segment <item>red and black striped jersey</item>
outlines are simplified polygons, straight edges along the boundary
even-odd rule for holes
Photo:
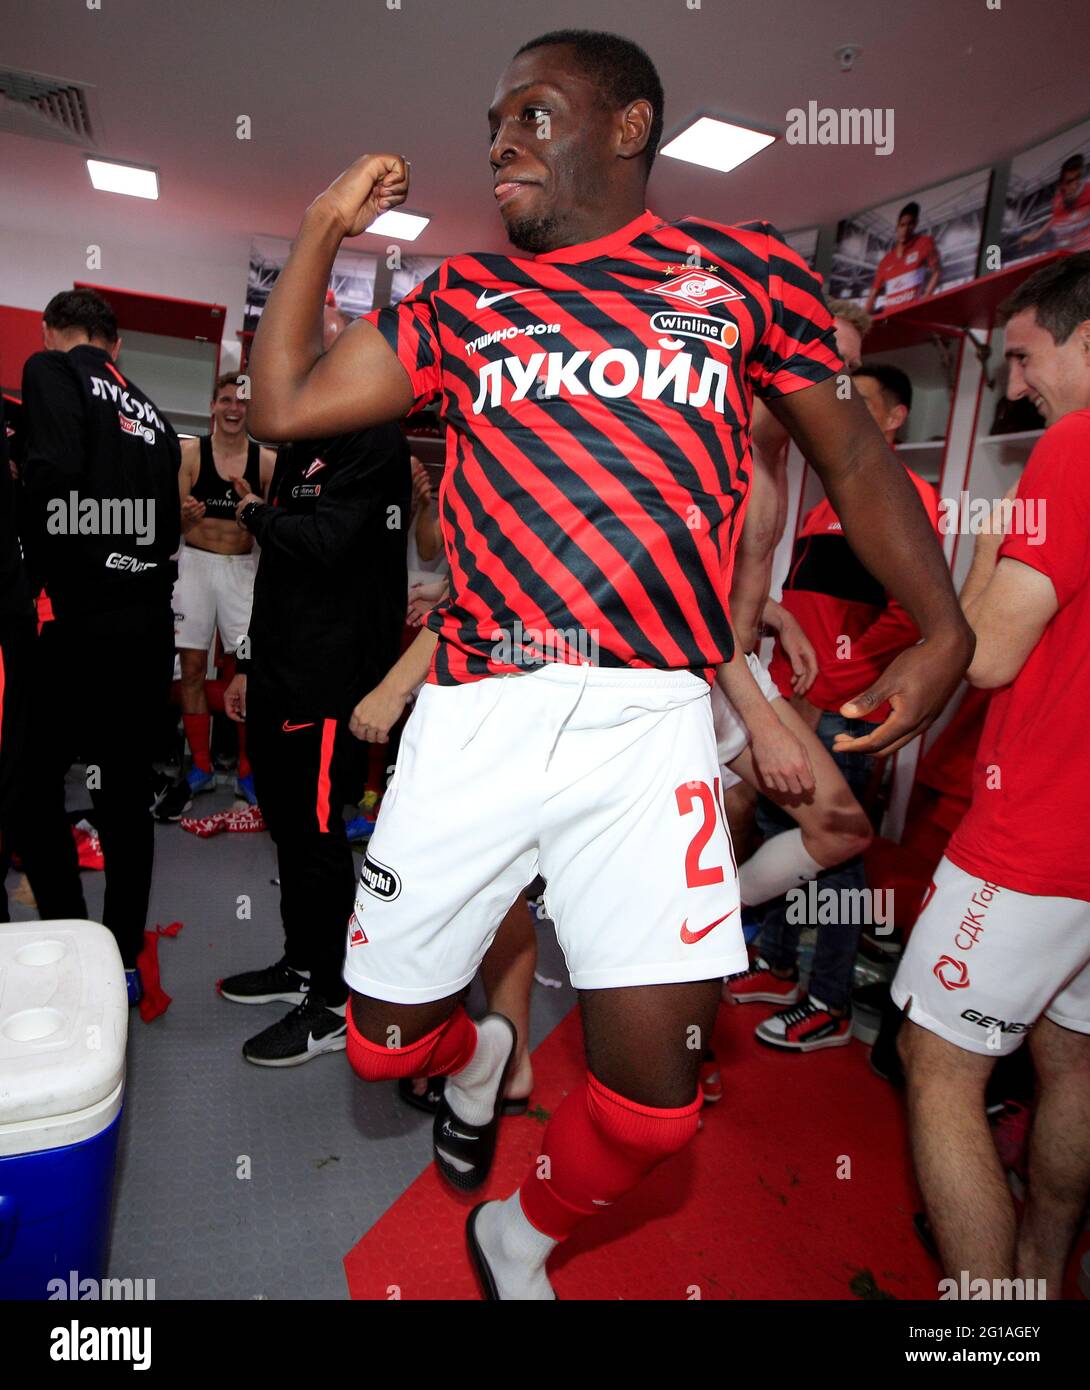
[[[753,392],[768,399],[814,385],[842,369],[817,278],[765,222],[731,228],[688,217],[668,224],[649,211],[607,237],[527,258],[469,253],[448,259],[397,306],[369,314],[406,369],[418,407],[438,396],[448,432],[447,460],[438,502],[451,579],[451,600],[427,620],[440,637],[429,680],[451,685],[552,660],[711,673],[732,651],[726,595],[750,474],[750,417]]]

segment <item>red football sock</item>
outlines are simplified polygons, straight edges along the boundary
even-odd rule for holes
[[[201,714],[183,714],[183,727],[192,755],[194,766],[205,772],[211,772],[210,743],[210,732],[211,716],[207,713]]]
[[[700,1093],[689,1106],[662,1110],[637,1104],[608,1089],[588,1072],[587,1085],[568,1094],[546,1127],[541,1153],[549,1162],[543,1165],[540,1157],[519,1191],[523,1212],[534,1227],[556,1240],[564,1240],[586,1216],[618,1200],[664,1159],[682,1148],[696,1132],[701,1104]]]
[[[236,725],[238,737],[238,776],[242,778],[250,775],[252,770],[247,754],[246,735],[246,729],[244,724]]]
[[[359,1032],[354,1022],[350,1003],[347,1012],[347,1056],[354,1070],[366,1080],[373,1081],[422,1076],[447,1075],[461,1070],[473,1056],[477,1039],[477,1030],[462,1006],[458,1006],[447,1021],[409,1046],[397,1048],[371,1042]]]

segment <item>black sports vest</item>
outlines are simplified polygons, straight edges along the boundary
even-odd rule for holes
[[[211,435],[200,436],[200,461],[197,479],[192,487],[191,496],[205,504],[205,515],[214,519],[234,520],[237,505],[240,500],[232,485],[218,474],[214,463]],[[258,444],[249,440],[244,476],[253,494],[261,495],[260,468],[260,449]]]

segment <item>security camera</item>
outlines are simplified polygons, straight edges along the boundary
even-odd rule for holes
[[[852,70],[856,61],[862,52],[862,48],[854,44],[846,44],[835,50],[835,55],[841,72],[848,72]]]

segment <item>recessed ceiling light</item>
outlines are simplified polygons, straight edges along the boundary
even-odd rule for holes
[[[777,136],[703,115],[661,149],[662,154],[723,172],[732,170],[775,141]]]
[[[93,187],[98,190],[155,200],[159,197],[157,173],[154,169],[86,157],[86,163]]]
[[[430,218],[400,211],[395,209],[384,212],[366,229],[369,233],[410,241],[415,240],[429,223]]]

